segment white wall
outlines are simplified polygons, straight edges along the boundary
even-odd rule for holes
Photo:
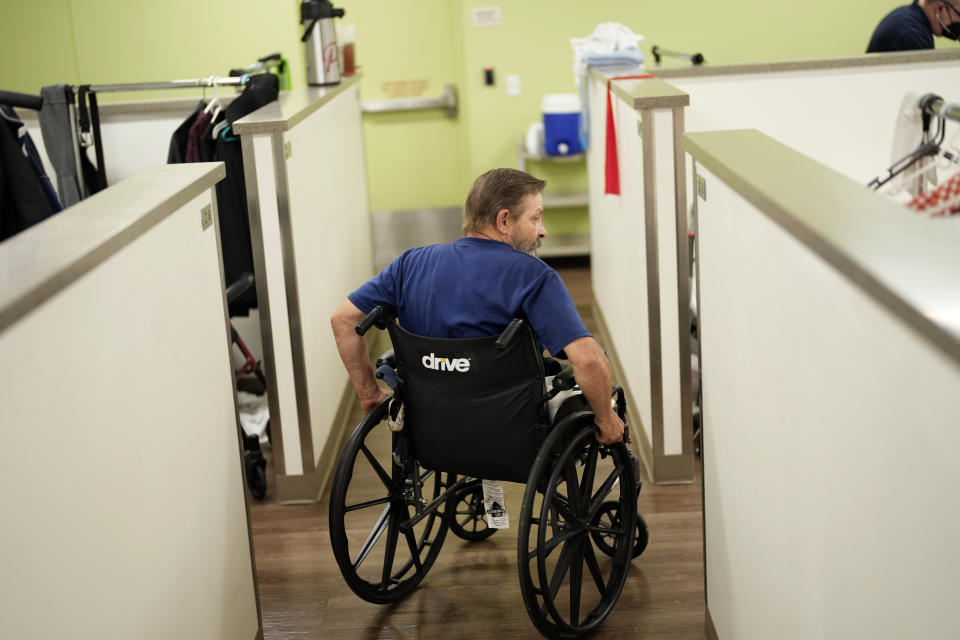
[[[702,321],[705,516],[708,607],[720,639],[956,638],[960,624],[955,614],[955,584],[960,566],[955,546],[960,536],[960,518],[954,508],[960,437],[952,426],[960,380],[960,367],[736,193],[704,167],[696,169],[707,181],[707,200],[699,200],[700,286]],[[924,247],[912,243],[901,248],[903,263],[924,264]],[[960,229],[940,226],[940,230],[960,237]],[[949,225],[917,219],[918,224]]]
[[[215,228],[201,229],[200,210],[214,198],[208,188],[160,223],[0,334],[0,404],[3,408],[4,443],[0,450],[0,466],[7,480],[0,487],[4,523],[0,530],[0,614],[5,638],[253,639],[259,630],[219,263]],[[129,204],[129,191],[124,202],[99,210],[89,201],[79,204],[90,218],[101,218]],[[84,222],[73,216],[76,231],[65,242],[82,243]],[[69,223],[73,207],[42,224]],[[0,246],[2,254],[16,238]]]

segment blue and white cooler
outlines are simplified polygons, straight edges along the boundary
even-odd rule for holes
[[[575,154],[583,151],[580,141],[580,121],[582,117],[581,103],[578,94],[547,94],[542,101],[542,107],[545,141],[545,150],[548,155],[562,156]]]

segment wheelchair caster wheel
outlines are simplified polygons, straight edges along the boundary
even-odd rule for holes
[[[590,524],[595,528],[591,532],[591,538],[598,549],[609,557],[613,557],[615,550],[615,537],[605,532],[622,528],[622,520],[618,503],[609,501],[603,503]],[[646,548],[649,540],[649,532],[645,521],[641,515],[636,513],[636,535],[631,558],[638,558]]]
[[[447,507],[450,519],[449,528],[459,538],[470,541],[477,541],[485,539],[493,535],[498,530],[488,526],[486,521],[482,486],[478,480],[466,485],[450,497]]]
[[[259,450],[254,452],[249,451],[245,453],[244,460],[246,469],[246,481],[251,494],[256,500],[263,500],[267,491],[267,482],[265,472],[266,462]]]

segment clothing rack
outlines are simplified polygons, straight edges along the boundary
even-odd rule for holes
[[[38,111],[42,108],[43,102],[42,96],[6,91],[0,91],[0,104],[8,105],[12,107],[24,108]]]

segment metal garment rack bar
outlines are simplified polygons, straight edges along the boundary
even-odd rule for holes
[[[197,87],[241,86],[246,84],[249,79],[249,74],[237,77],[213,77],[194,79],[175,80],[171,81],[104,85],[91,85],[89,91],[93,93],[177,89]]]
[[[666,56],[673,57],[677,59],[690,62],[694,65],[702,65],[705,61],[704,56],[700,53],[696,53],[690,54],[662,48],[655,45],[652,48],[652,53],[655,59],[656,66],[659,66],[661,62],[661,57]]]
[[[42,96],[6,91],[0,91],[0,103],[8,106],[35,110],[39,111],[42,108],[43,100]]]
[[[368,113],[374,113],[411,110],[444,109],[447,117],[455,117],[457,113],[457,97],[454,85],[448,84],[444,86],[442,95],[438,97],[416,98],[398,98],[375,101],[364,101],[360,103],[361,111]]]

